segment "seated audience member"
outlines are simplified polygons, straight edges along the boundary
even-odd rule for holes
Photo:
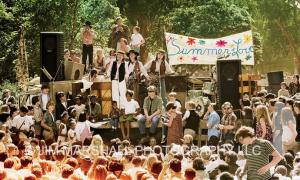
[[[177,108],[175,109],[180,112],[181,112],[181,104],[177,99],[177,93],[175,92],[171,92],[170,94],[169,92],[168,99],[169,100],[168,103],[174,103]]]
[[[145,98],[143,107],[144,111],[144,117],[139,119],[138,121],[140,134],[141,134],[141,137],[145,136],[146,132],[146,128],[145,124],[146,122],[151,123],[150,132],[149,132],[151,136],[154,136],[157,127],[159,122],[162,109],[162,99],[158,96],[157,95],[157,90],[155,86],[150,86],[147,88],[148,94],[149,95]]]
[[[88,116],[88,119],[93,122],[98,122],[100,120],[101,114],[101,106],[97,101],[97,97],[95,95],[91,95],[90,98],[90,104],[86,107]]]

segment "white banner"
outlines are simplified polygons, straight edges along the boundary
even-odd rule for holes
[[[217,59],[241,59],[243,65],[254,65],[254,52],[252,37],[252,31],[251,30],[244,32],[220,38],[214,39],[200,39],[169,33],[165,33],[166,43],[170,65],[187,64],[216,64]]]

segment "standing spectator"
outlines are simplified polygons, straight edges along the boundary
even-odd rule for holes
[[[68,142],[71,144],[77,141],[79,141],[79,138],[78,140],[76,134],[75,130],[76,126],[76,122],[75,121],[71,121],[70,124],[70,129],[68,131]]]
[[[107,73],[108,68],[109,68],[111,63],[113,63],[116,59],[116,53],[114,49],[113,49],[109,51],[109,55],[105,60],[104,64],[105,68],[105,72]]]
[[[299,79],[299,75],[295,75],[293,76],[293,80],[289,85],[289,94],[292,96],[296,95],[295,94],[300,92],[300,86]]]
[[[68,135],[67,129],[68,113],[66,111],[62,113],[60,117],[60,121],[61,120],[59,125],[58,128],[59,126],[58,131],[58,141],[57,139],[58,145],[60,145],[65,142],[66,142]]]
[[[179,112],[181,112],[181,104],[177,99],[177,93],[175,92],[171,92],[171,94],[170,92],[168,96],[169,100],[168,103],[174,103],[174,105],[178,108],[176,110]]]
[[[279,89],[278,93],[278,97],[282,96],[287,97],[291,96],[290,95],[289,92],[287,88],[288,88],[287,84],[285,82],[281,82],[281,89]]]
[[[81,30],[81,33],[80,33],[83,44],[82,53],[82,62],[85,66],[85,72],[87,68],[86,62],[88,56],[88,68],[92,68],[91,67],[93,63],[93,40],[96,36],[94,31],[92,28],[91,23],[90,21],[86,21],[84,26]]]
[[[39,96],[40,98],[40,102],[43,113],[45,113],[47,110],[47,105],[50,100],[49,91],[50,89],[48,85],[42,85],[41,90],[41,92]]]
[[[281,112],[282,114],[282,110],[285,106],[284,103],[277,101],[279,102],[275,102],[274,108],[275,110],[273,117],[273,144],[274,146],[280,154],[281,154],[285,153],[283,152],[282,135],[283,131],[282,126],[282,117]],[[270,101],[270,105],[274,102]]]
[[[149,95],[145,98],[143,107],[144,111],[144,117],[138,120],[139,128],[141,136],[141,137],[145,136],[146,133],[145,126],[146,121],[151,123],[150,131],[150,135],[154,135],[159,122],[162,109],[162,99],[158,96],[157,95],[157,90],[155,86],[150,86],[147,88],[148,94]]]
[[[176,111],[176,107],[177,108],[174,103],[169,103],[166,108],[168,118],[168,122],[163,123],[167,126],[168,126],[167,145],[171,145],[173,143],[178,144],[182,144],[182,143],[181,139],[183,138],[182,119],[182,115],[180,112]]]
[[[221,123],[219,127],[221,130],[222,142],[232,142],[234,139],[234,134],[236,122],[237,118],[232,109],[232,106],[230,102],[226,102],[222,105],[224,112],[224,114],[221,120]]]
[[[264,105],[259,105],[256,110],[257,125],[256,126],[256,137],[267,140],[271,142],[272,142],[272,124],[267,107]]]
[[[126,55],[130,50],[130,45],[129,47],[128,42],[125,38],[121,38],[118,42],[117,49],[118,52],[119,50],[125,52]]]
[[[56,96],[57,97],[56,102],[55,110],[56,116],[55,115],[56,119],[56,120],[60,120],[61,116],[62,113],[66,111],[67,111],[67,100],[65,95],[64,92],[58,92]]]
[[[196,111],[196,104],[192,101],[190,101],[186,103],[187,105],[187,111],[184,116],[184,120],[182,121],[186,122],[184,128],[184,135],[189,134],[194,137],[198,133],[200,118],[199,114]]]
[[[42,131],[41,122],[43,118],[43,115],[42,110],[40,106],[40,100],[38,96],[34,96],[32,99],[32,104],[34,108],[34,114],[33,118],[34,122],[35,136],[37,138],[41,138],[42,136]]]
[[[295,142],[296,136],[297,138],[296,123],[295,118],[293,112],[291,108],[287,107],[286,107],[282,109],[282,124],[283,132],[282,139],[284,147],[284,151],[286,152],[289,150],[294,150],[296,145]]]
[[[11,104],[15,104],[15,97],[13,96],[12,95],[10,90],[9,89],[5,89],[3,92],[3,97],[2,95],[3,99],[3,102],[8,105]]]
[[[131,48],[132,49],[138,52],[140,52],[140,48],[145,42],[144,38],[143,37],[140,33],[140,27],[136,26],[133,29],[133,34],[131,36],[131,40],[130,44]]]
[[[101,48],[99,48],[96,52],[96,54],[94,60],[95,61],[94,64],[94,68],[95,68],[101,73],[105,72],[105,68],[104,64],[105,60],[104,50]]]
[[[129,36],[129,31],[127,26],[123,24],[123,21],[121,17],[118,17],[116,20],[116,25],[113,27],[109,42],[109,47],[115,49],[117,49],[117,44],[121,38],[123,38],[127,40],[128,42]]]
[[[216,105],[212,103],[208,106],[208,110],[206,114],[208,122],[207,121],[208,133],[208,145],[215,146],[217,146],[219,142],[220,131],[218,127],[220,123],[220,118],[216,111],[215,112]]]
[[[126,82],[128,79],[128,68],[125,63],[125,52],[123,51],[118,51],[117,54],[117,60],[110,64],[110,66],[107,72],[107,76],[110,77],[110,78],[112,82],[112,90],[113,88],[112,95],[112,99],[113,101],[117,101],[118,105],[118,107],[122,107],[123,106],[125,101],[126,101],[126,97],[125,94],[127,89],[126,88]]]
[[[56,124],[56,120],[54,112],[55,112],[55,106],[54,102],[50,101],[49,101],[47,105],[47,111],[44,115],[44,117],[41,123],[41,125],[43,128],[43,136],[46,142],[50,143],[50,144],[56,141],[58,129]]]
[[[295,117],[296,121],[296,128],[297,132],[300,132],[300,101],[295,101],[294,108]],[[300,133],[297,133],[296,141],[297,143],[297,151],[299,151],[300,150],[299,145],[300,147]]]
[[[269,141],[261,139],[257,139],[255,136],[254,130],[252,128],[243,126],[236,132],[235,137],[236,141],[240,142],[243,146],[243,153],[246,159],[246,165],[243,169],[243,171],[241,174],[247,173],[247,179],[263,180],[270,179],[271,177],[270,168],[278,164],[283,158],[278,152],[272,145]],[[273,157],[271,162],[269,162],[269,154]]]

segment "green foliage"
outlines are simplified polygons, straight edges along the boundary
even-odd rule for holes
[[[105,46],[109,35],[111,27],[116,16],[119,16],[119,11],[114,0],[89,0],[91,1],[80,0],[17,0],[13,3],[9,0],[5,0],[0,2],[0,21],[1,25],[4,24],[4,27],[0,27],[0,67],[8,67],[12,70],[14,69],[14,65],[13,61],[17,59],[18,47],[18,32],[21,25],[25,27],[26,48],[28,55],[28,59],[30,76],[32,77],[39,72],[40,62],[40,57],[39,50],[40,46],[39,39],[39,33],[45,31],[59,31],[64,32],[65,47],[70,49],[81,48],[81,41],[79,35],[80,29],[86,20],[91,21],[95,30],[98,35],[95,44]],[[15,72],[8,73],[1,69],[0,72],[0,82],[6,79],[13,81],[15,81]]]
[[[17,97],[19,96],[21,92],[19,88],[18,87],[17,83],[12,83],[8,81],[4,81],[4,82],[0,84],[0,95],[2,95],[4,90],[7,89],[9,89],[12,93],[13,96]]]

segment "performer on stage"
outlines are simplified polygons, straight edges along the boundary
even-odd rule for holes
[[[143,99],[139,99],[140,85],[142,79],[142,75],[146,77],[146,79],[149,79],[149,76],[141,61],[138,60],[139,53],[138,52],[134,50],[130,50],[128,54],[127,52],[127,56],[129,57],[128,70],[129,76],[127,84],[127,88],[134,91],[134,98],[141,106]]]
[[[112,62],[107,72],[107,76],[111,78],[112,84],[112,100],[117,102],[118,103],[118,107],[122,107],[123,106],[125,101],[126,101],[126,95],[125,97],[126,91],[126,82],[128,79],[128,68],[125,64],[125,58],[124,60],[125,52],[121,51],[118,51],[116,61]]]
[[[152,80],[158,81],[159,85],[158,86],[159,93],[163,101],[163,105],[166,106],[167,102],[166,88],[165,83],[165,75],[171,74],[174,73],[174,72],[166,60],[166,53],[163,49],[159,49],[157,54],[156,55],[156,59],[149,62],[144,66],[151,75],[150,76]]]
[[[86,64],[87,56],[89,59],[88,68],[90,68],[92,66],[93,62],[93,40],[95,37],[96,36],[94,30],[92,28],[91,23],[90,21],[86,21],[86,22],[83,29],[82,27],[81,34],[81,38],[83,42],[82,57],[82,62],[85,66],[85,72],[86,70]]]

